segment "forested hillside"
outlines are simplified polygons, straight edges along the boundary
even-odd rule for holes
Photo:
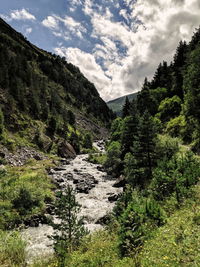
[[[92,121],[95,123],[105,125],[109,123],[112,114],[105,103],[100,97],[94,85],[85,78],[78,68],[57,55],[49,53],[40,49],[33,45],[0,18],[0,102],[2,111],[1,116],[4,120],[4,126],[9,132],[14,133],[16,132],[30,140],[34,143],[40,143],[43,149],[42,139],[50,140],[55,135],[66,138],[67,134],[71,134],[69,126],[77,125],[76,120],[87,116],[88,120]],[[0,127],[3,127],[3,120]]]
[[[92,162],[101,162],[109,174],[116,177],[120,177],[118,183],[124,186],[124,191],[115,208],[113,214],[114,218],[112,224],[117,225],[114,234],[118,241],[119,254],[125,259],[134,259],[133,266],[199,266],[200,262],[198,245],[200,232],[199,223],[199,194],[200,162],[199,151],[200,141],[199,137],[200,123],[199,109],[200,105],[200,29],[195,32],[190,43],[180,41],[173,60],[169,65],[165,62],[160,63],[151,82],[145,78],[143,86],[136,99],[130,102],[126,101],[123,108],[123,117],[114,119],[111,128],[111,135],[107,147],[106,155],[90,157]]]

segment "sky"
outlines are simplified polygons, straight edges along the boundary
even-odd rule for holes
[[[41,48],[65,57],[67,61],[79,67],[81,71],[90,81],[94,83],[99,92],[101,97],[106,101],[140,90],[145,77],[151,79],[159,63],[164,60],[170,62],[173,58],[177,46],[180,40],[189,41],[195,30],[200,24],[200,0],[194,0],[82,0],[1,0],[0,16],[4,19],[13,27],[24,35],[30,41]]]

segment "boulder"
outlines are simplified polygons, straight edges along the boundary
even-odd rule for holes
[[[63,158],[74,158],[76,157],[76,153],[72,145],[71,145],[67,142],[62,142],[58,147],[58,155]]]
[[[116,181],[113,185],[113,187],[120,188],[120,187],[124,187],[126,185],[126,181],[124,176],[121,175]]]

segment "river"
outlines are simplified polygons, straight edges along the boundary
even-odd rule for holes
[[[115,197],[122,192],[122,188],[113,187],[115,180],[108,176],[106,172],[102,171],[100,165],[94,164],[87,162],[88,154],[81,154],[71,161],[52,171],[52,177],[59,185],[63,190],[69,183],[77,191],[76,198],[81,205],[81,210],[80,215],[84,217],[85,227],[91,232],[104,228],[100,222],[102,218],[104,218],[107,213],[111,212],[115,204]],[[36,257],[46,256],[53,253],[52,242],[48,237],[53,231],[52,227],[48,225],[39,225],[39,227],[30,227],[24,230],[22,233],[23,238],[27,241],[27,258],[29,262]],[[103,151],[103,147],[99,145],[101,143],[94,143],[95,147],[98,147],[100,151]]]

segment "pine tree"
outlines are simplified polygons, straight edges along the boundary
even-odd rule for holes
[[[54,230],[54,234],[50,237],[53,239],[55,252],[57,254],[59,262],[59,267],[64,267],[66,262],[67,254],[71,252],[80,244],[81,240],[88,232],[84,227],[83,222],[83,218],[78,218],[78,214],[80,210],[80,206],[76,200],[74,191],[72,187],[68,185],[66,189],[57,193],[57,199],[55,203],[55,215],[57,220],[58,218],[58,223],[52,221],[52,226]]]
[[[125,104],[123,106],[122,113],[122,117],[125,118],[125,117],[130,115],[130,103],[128,97],[126,96],[125,100]]]
[[[130,108],[131,116],[129,116],[124,119],[124,123],[122,133],[121,139],[122,147],[122,160],[126,154],[127,153],[131,151],[130,149],[137,135],[138,128],[138,124],[139,120],[135,102],[133,102]]]
[[[155,146],[156,144],[156,134],[157,134],[154,121],[150,114],[146,111],[141,119],[139,123],[138,133],[137,137],[133,143],[132,149],[132,157],[128,156],[125,161],[125,170],[132,169],[124,174],[128,175],[127,176],[128,182],[134,186],[138,185],[144,188],[147,183],[151,180],[153,167],[155,166],[156,158]]]
[[[157,112],[157,106],[156,101],[153,96],[149,87],[150,85],[150,84],[147,79],[148,78],[145,78],[144,83],[142,89],[138,95],[137,98],[137,108],[139,112],[141,115],[145,113],[144,112],[146,109],[151,115],[155,115]]]
[[[183,98],[183,74],[186,62],[187,56],[188,47],[186,43],[181,41],[178,46],[174,57],[174,62],[172,66],[172,82],[171,95],[178,95],[182,100]]]

